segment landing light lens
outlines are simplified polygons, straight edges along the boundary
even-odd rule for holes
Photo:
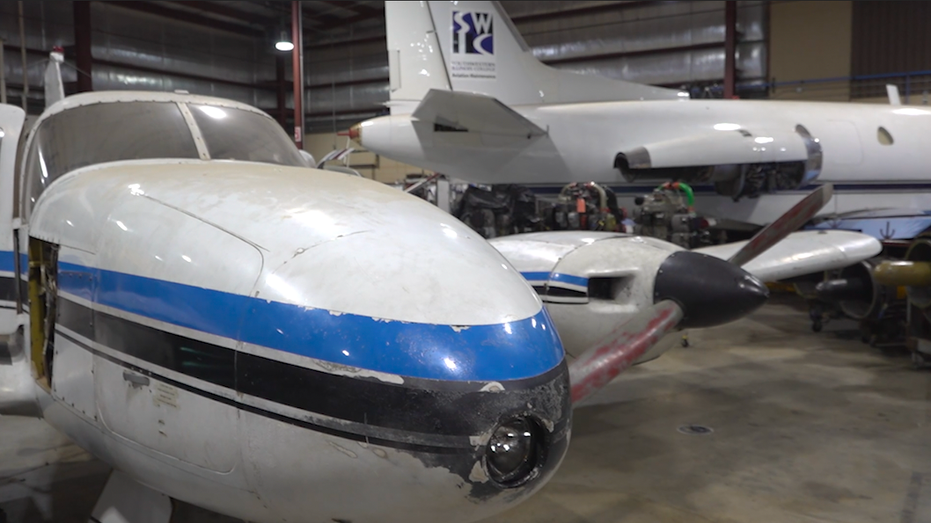
[[[486,452],[487,469],[491,479],[505,487],[516,487],[530,479],[540,460],[541,453],[538,448],[540,443],[540,430],[536,423],[525,417],[515,417],[502,423],[495,429],[489,442]]]

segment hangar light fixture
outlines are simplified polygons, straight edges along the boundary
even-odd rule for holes
[[[292,51],[294,47],[294,45],[291,41],[286,31],[282,30],[278,40],[275,44],[276,49],[283,52]]]

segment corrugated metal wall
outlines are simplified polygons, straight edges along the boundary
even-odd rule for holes
[[[515,1],[504,3],[518,28],[538,58],[559,68],[648,84],[679,85],[722,80],[724,71],[724,2],[624,2],[605,5],[599,3],[566,1],[544,2]],[[738,2],[738,67],[740,80],[765,78],[765,5],[762,1]]]
[[[858,76],[906,73],[931,70],[931,32],[927,29],[931,18],[931,2],[914,1],[881,2],[877,1],[853,1],[851,73],[854,77]],[[856,98],[885,96],[884,82],[890,81],[899,83],[900,91],[906,91],[903,79],[889,79],[882,81],[854,81],[851,86],[851,97]]]
[[[101,2],[91,2],[93,74],[94,90],[127,89],[168,91],[180,89],[194,93],[227,97],[268,109],[274,108],[276,101],[273,87],[259,88],[257,84],[275,79],[275,65],[273,52],[255,38],[139,12]],[[23,2],[26,47],[31,50],[26,57],[33,110],[41,109],[43,76],[49,50],[54,46],[64,46],[68,56],[74,41],[73,10],[71,2]],[[12,103],[19,103],[18,96],[22,83],[22,62],[20,58],[17,2],[0,2],[0,37],[5,40],[5,70]],[[72,67],[64,67],[63,74],[66,83],[76,81],[76,73]],[[65,63],[75,63],[72,58]]]

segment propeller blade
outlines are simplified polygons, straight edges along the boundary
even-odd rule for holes
[[[745,245],[727,261],[741,267],[755,258],[796,230],[817,214],[831,198],[833,194],[833,185],[825,184],[819,187],[776,220],[762,229]]]
[[[598,391],[630,366],[637,359],[653,346],[666,334],[675,329],[683,317],[683,311],[673,300],[664,300],[644,309],[614,330],[601,341],[587,350],[569,366],[572,402],[577,403]]]

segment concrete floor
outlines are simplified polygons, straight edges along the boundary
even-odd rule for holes
[[[542,522],[574,523],[581,522],[883,522],[914,523],[931,521],[931,372],[913,370],[905,352],[884,352],[862,345],[851,323],[834,322],[819,335],[811,334],[805,312],[783,300],[736,324],[692,334],[693,348],[676,350],[652,363],[633,369],[576,411],[572,444],[564,463],[552,481],[530,501],[489,521],[505,523]],[[106,478],[106,468],[39,421],[13,417],[0,419],[0,506],[13,522],[84,522]],[[230,520],[189,506],[180,506],[173,521],[226,522]],[[682,434],[676,429],[691,423],[711,427],[714,432],[706,435]]]

